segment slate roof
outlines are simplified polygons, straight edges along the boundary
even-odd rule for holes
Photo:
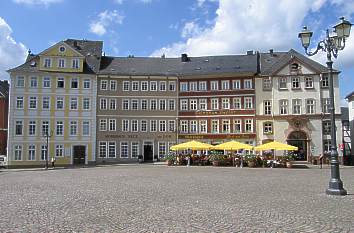
[[[9,94],[9,83],[6,81],[1,81],[0,79],[0,97],[3,97],[8,98]]]
[[[354,91],[352,91],[352,92],[348,94],[345,98],[346,99],[348,99],[354,95]]]
[[[349,121],[349,111],[348,107],[341,107],[341,120],[344,121]]]

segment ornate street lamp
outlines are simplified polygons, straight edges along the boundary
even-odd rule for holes
[[[337,59],[338,51],[343,50],[345,46],[346,38],[350,36],[351,23],[343,18],[340,18],[341,22],[334,26],[334,36],[330,36],[330,33],[328,29],[326,31],[326,38],[318,43],[316,50],[312,52],[309,52],[308,49],[311,39],[313,33],[306,28],[308,27],[304,27],[302,32],[300,32],[298,36],[301,40],[303,46],[307,55],[310,56],[317,54],[317,52],[321,50],[327,53],[327,65],[329,77],[330,106],[331,120],[331,153],[330,157],[331,171],[331,178],[329,182],[329,186],[326,190],[326,194],[331,195],[346,195],[347,191],[343,188],[343,184],[340,178],[336,136],[335,115],[334,93],[333,76],[333,65],[332,56]]]

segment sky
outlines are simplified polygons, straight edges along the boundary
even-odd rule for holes
[[[318,42],[324,38],[326,28],[330,29],[339,22],[341,16],[354,23],[354,0],[195,0],[60,0],[0,0],[0,79],[8,79],[7,69],[23,63],[28,51],[37,54],[59,41],[69,38],[96,40],[104,40],[104,52],[111,56],[160,56],[164,54],[168,57],[176,57],[185,52],[190,56],[237,54],[245,54],[247,50],[266,52],[270,49],[277,51],[287,51],[292,48],[302,53],[304,51],[297,36],[305,24],[315,33],[310,47],[315,48]],[[341,104],[345,104],[344,97],[354,90],[354,30],[353,35],[348,38],[345,49],[338,54],[338,58],[334,60],[334,67],[341,71],[340,78],[340,84]],[[313,59],[325,65],[326,58],[324,52],[319,52]]]

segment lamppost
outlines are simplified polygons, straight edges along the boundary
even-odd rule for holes
[[[350,35],[351,23],[342,17],[340,17],[341,22],[334,26],[334,35],[330,35],[329,29],[326,30],[326,37],[318,43],[316,50],[312,52],[307,51],[310,44],[311,37],[313,33],[306,28],[308,27],[304,27],[302,32],[299,33],[298,37],[301,39],[302,45],[305,49],[306,55],[311,56],[317,54],[317,52],[321,50],[327,53],[327,63],[326,61],[329,77],[330,110],[331,128],[331,152],[330,156],[331,174],[331,178],[329,182],[329,186],[326,190],[326,194],[331,195],[346,195],[347,191],[343,187],[343,183],[340,178],[337,145],[336,135],[335,118],[334,88],[333,75],[333,66],[332,56],[337,59],[338,52],[344,49],[345,45],[346,39]]]
[[[53,132],[51,132],[53,131],[49,132],[49,129],[47,129],[44,134],[43,136],[46,138],[46,147],[45,162],[45,167],[46,171],[48,168],[48,164],[49,148],[49,138],[53,136]]]

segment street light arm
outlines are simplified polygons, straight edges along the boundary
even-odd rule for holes
[[[312,52],[308,51],[308,48],[305,48],[305,53],[309,56],[313,56],[319,52],[320,50],[325,51],[326,51],[327,44],[325,44],[327,43],[323,40],[319,42],[315,51]]]

